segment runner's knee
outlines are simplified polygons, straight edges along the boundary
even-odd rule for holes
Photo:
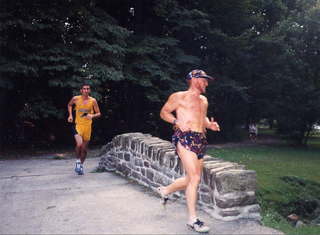
[[[201,179],[200,175],[196,174],[192,174],[194,175],[189,176],[189,184],[196,185],[196,186],[199,185]]]
[[[76,148],[81,149],[82,143],[78,143],[77,141],[76,146]]]

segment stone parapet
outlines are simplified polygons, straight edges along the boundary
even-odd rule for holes
[[[102,147],[100,155],[99,170],[114,171],[139,183],[150,188],[155,191],[157,187],[167,185],[185,174],[182,164],[178,156],[176,155],[174,146],[169,142],[148,134],[136,133],[126,133],[114,137],[111,142]],[[245,166],[229,162],[207,155],[204,157],[204,167],[198,194],[198,203],[201,208],[215,218],[225,221],[229,221],[239,219],[245,219],[261,220],[260,208],[257,202],[255,194],[256,188],[256,175],[255,171],[245,169]],[[174,194],[179,197],[185,198],[183,193],[179,192]]]

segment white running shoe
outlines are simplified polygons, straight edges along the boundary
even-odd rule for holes
[[[188,228],[194,231],[201,233],[208,233],[210,229],[208,226],[204,225],[204,222],[203,222],[198,219],[196,219],[196,221],[194,223],[190,224],[189,223],[187,224]]]
[[[83,163],[82,165],[81,163],[80,168],[80,169],[78,173],[80,175],[84,175]]]
[[[80,170],[81,163],[80,162],[76,162],[75,167],[75,169],[74,169],[77,174],[79,174]]]
[[[163,194],[161,190],[161,187],[158,187],[157,190],[160,196],[161,197],[160,202],[163,206],[167,206],[166,205],[169,199],[169,197]]]

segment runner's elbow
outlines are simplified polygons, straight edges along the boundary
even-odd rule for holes
[[[166,121],[169,113],[167,111],[163,110],[161,110],[160,115],[160,117],[161,119]]]
[[[165,110],[161,109],[160,114],[160,118],[163,119],[164,119],[164,111]]]

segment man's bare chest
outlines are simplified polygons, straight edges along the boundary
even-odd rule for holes
[[[200,98],[186,98],[182,100],[181,99],[180,105],[181,109],[191,111],[198,112],[202,113],[205,109],[205,105],[202,99]]]

